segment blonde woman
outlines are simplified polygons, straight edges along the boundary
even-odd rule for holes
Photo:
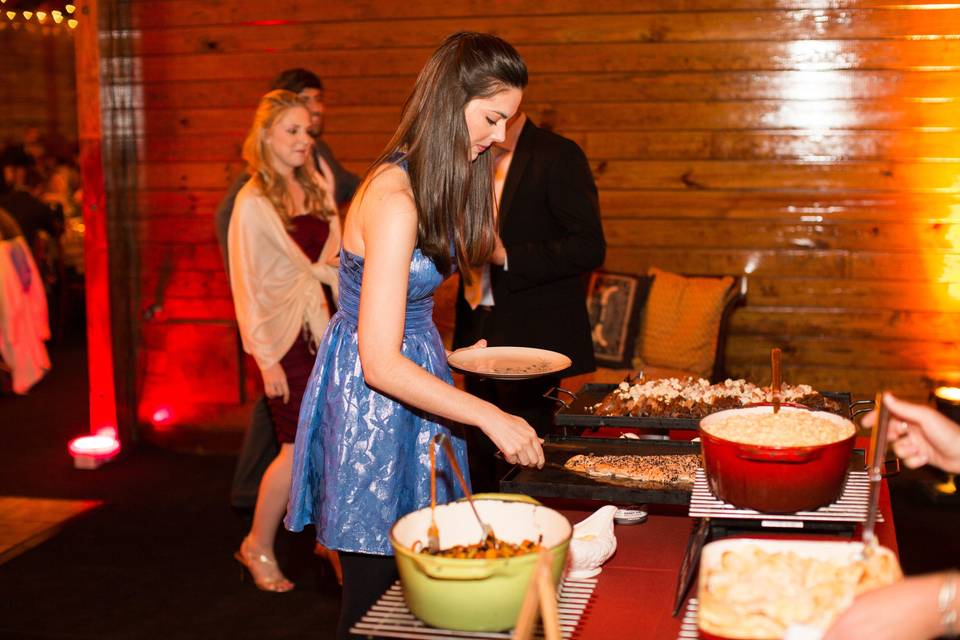
[[[295,588],[279,569],[273,549],[276,531],[286,509],[290,485],[292,455],[301,399],[314,361],[317,343],[331,317],[322,284],[328,284],[336,297],[337,277],[335,262],[340,242],[340,229],[333,196],[335,185],[321,177],[309,161],[313,142],[309,133],[310,115],[304,102],[292,92],[277,89],[263,96],[242,151],[252,177],[237,195],[228,233],[230,277],[238,323],[245,351],[253,356],[261,372],[280,452],[262,477],[251,528],[235,555],[251,574],[258,589],[281,593]],[[328,167],[321,167],[325,176],[333,176]]]

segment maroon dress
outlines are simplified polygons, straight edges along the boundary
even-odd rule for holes
[[[280,362],[286,376],[290,394],[288,403],[284,403],[282,397],[267,399],[275,432],[279,443],[293,443],[295,439],[301,401],[316,357],[310,345],[310,336],[301,332]],[[300,215],[292,219],[293,228],[288,232],[311,262],[315,262],[319,257],[329,234],[329,222],[310,215]],[[310,327],[318,340],[323,333],[325,327]]]

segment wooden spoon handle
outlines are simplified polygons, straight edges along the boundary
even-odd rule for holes
[[[773,409],[774,413],[778,413],[780,408],[782,379],[781,376],[781,348],[772,348],[771,353],[772,379],[771,389]]]

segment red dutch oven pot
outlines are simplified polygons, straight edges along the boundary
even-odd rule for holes
[[[833,502],[842,492],[854,444],[856,429],[852,422],[840,416],[826,412],[809,412],[813,415],[842,424],[850,424],[852,435],[844,440],[823,445],[800,447],[786,447],[751,445],[718,438],[706,432],[703,427],[735,415],[759,415],[772,412],[772,406],[763,405],[722,411],[704,417],[699,424],[705,474],[711,490],[715,496],[735,506],[771,513],[789,513],[812,510]],[[810,411],[805,408],[782,406],[780,412]]]

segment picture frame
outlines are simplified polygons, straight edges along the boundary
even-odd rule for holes
[[[638,337],[640,312],[646,300],[652,279],[648,276],[602,271],[596,271],[591,276],[588,287],[587,306],[596,361],[599,366],[618,368],[631,368]]]

